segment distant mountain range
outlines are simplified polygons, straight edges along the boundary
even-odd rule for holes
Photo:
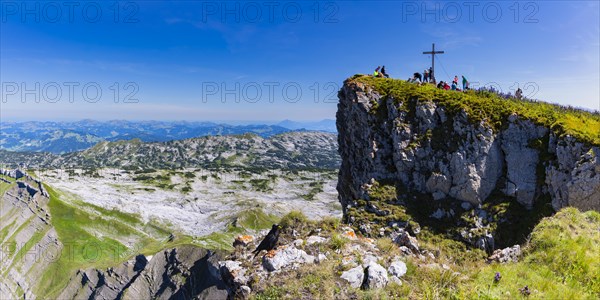
[[[331,119],[326,119],[316,122],[300,122],[289,120],[285,120],[276,124],[278,126],[286,128],[293,130],[305,129],[306,130],[321,131],[334,133],[337,132],[336,121]]]
[[[138,139],[143,142],[162,142],[207,136],[230,135],[252,133],[264,138],[290,131],[307,130],[330,132],[336,132],[335,120],[325,120],[318,122],[296,122],[288,120],[272,125],[257,124],[249,125],[233,125],[208,122],[196,122],[178,121],[174,122],[158,121],[125,121],[121,120],[107,121],[83,120],[75,122],[4,122],[0,123],[0,149],[9,151],[28,152],[47,152],[59,154],[85,150],[100,142]]]
[[[233,167],[240,168],[277,169],[337,169],[341,161],[337,151],[337,134],[309,131],[295,131],[276,135],[266,138],[253,134],[218,136],[211,136],[164,142],[143,142],[139,139],[111,142],[103,141],[86,150],[59,155],[46,152],[16,152],[0,150],[0,165],[13,168],[20,165],[29,168],[53,169],[58,168],[95,168],[112,167],[130,169],[144,169],[151,168],[160,169]]]

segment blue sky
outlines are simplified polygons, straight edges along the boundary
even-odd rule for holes
[[[470,1],[298,1],[294,2],[130,1],[115,2],[91,1],[2,1],[1,5],[0,36],[0,80],[3,84],[0,117],[4,120],[67,120],[90,119],[261,121],[335,119],[337,91],[345,78],[357,73],[371,73],[376,66],[384,64],[391,77],[406,79],[415,71],[423,71],[430,63],[430,57],[421,53],[430,49],[432,43],[445,52],[436,62],[436,77],[442,80],[463,74],[475,85],[494,85],[506,92],[519,86],[532,98],[592,109],[600,109],[600,6],[597,1],[474,2]]]

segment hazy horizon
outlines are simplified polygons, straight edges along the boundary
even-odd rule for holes
[[[269,120],[221,120],[217,119],[213,120],[205,120],[197,119],[199,120],[181,119],[127,119],[96,119],[82,118],[80,119],[45,119],[29,120],[25,119],[21,120],[11,120],[1,119],[0,123],[17,123],[40,122],[74,123],[86,121],[95,122],[156,122],[175,123],[179,122],[198,123],[208,123],[234,125],[276,125],[288,121],[298,123],[316,123],[328,121],[335,122],[335,119],[319,119],[305,120],[291,119]]]

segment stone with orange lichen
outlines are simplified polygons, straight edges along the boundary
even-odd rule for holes
[[[247,247],[245,246],[247,246],[254,241],[254,237],[250,235],[241,235],[235,238],[233,245],[234,247],[239,246]]]
[[[271,249],[273,250],[268,251],[266,255],[265,256],[269,258],[270,258],[274,257],[277,251],[276,249]]]
[[[356,239],[357,239],[357,237],[354,231],[352,230],[348,230],[350,231],[346,231],[342,234],[346,237],[353,240]]]

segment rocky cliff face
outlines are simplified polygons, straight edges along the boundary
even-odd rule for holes
[[[346,214],[348,208],[356,207],[359,200],[369,200],[369,188],[376,182],[385,182],[400,188],[398,193],[401,201],[403,196],[401,190],[438,200],[451,200],[462,201],[465,206],[477,206],[488,201],[494,194],[513,198],[526,208],[531,209],[536,202],[549,198],[555,211],[569,205],[584,210],[600,210],[600,147],[581,142],[570,136],[557,134],[552,129],[539,125],[516,114],[509,115],[497,129],[484,122],[473,122],[464,110],[446,107],[431,99],[407,95],[404,99],[385,96],[369,85],[356,80],[348,79],[340,91],[337,118],[339,150],[342,160],[338,185],[339,198]]]
[[[227,287],[221,279],[217,259],[214,253],[192,246],[183,246],[160,252],[150,257],[139,255],[133,259],[117,266],[105,270],[91,269],[77,272],[58,298],[63,299],[226,299],[228,295]]]
[[[0,171],[0,175],[11,175],[21,179],[17,181],[8,177],[3,178],[0,190],[5,190],[0,203],[0,269],[1,273],[0,288],[0,298],[5,299],[25,298],[29,299],[34,298],[33,289],[39,279],[38,275],[51,263],[57,253],[61,251],[62,245],[58,240],[57,234],[51,225],[51,217],[46,206],[49,199],[47,193],[39,182],[33,180],[19,171]]]
[[[43,184],[21,171],[0,170],[0,271],[0,299],[26,299],[47,298],[50,291],[39,287],[51,268],[62,257],[66,257],[75,265],[73,244],[62,240],[54,225],[58,220],[53,219],[48,203],[53,200]],[[128,261],[110,267],[106,269],[90,267],[94,259],[82,264],[86,269],[73,272],[66,287],[52,286],[51,289],[58,289],[56,299],[226,299],[230,292],[221,277],[218,261],[219,256],[213,252],[193,246],[184,245],[160,251],[152,256],[146,256],[139,254]],[[66,269],[61,272],[71,272]]]

